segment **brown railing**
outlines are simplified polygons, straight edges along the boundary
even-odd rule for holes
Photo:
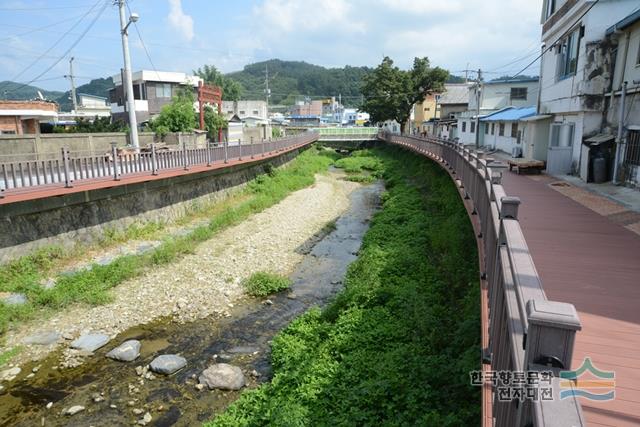
[[[275,140],[268,140],[247,144],[235,143],[189,149],[184,146],[170,150],[159,150],[155,144],[151,144],[145,151],[124,151],[113,146],[110,152],[99,155],[87,155],[82,152],[71,152],[63,148],[58,159],[0,163],[0,199],[6,190],[52,185],[56,184],[71,188],[75,182],[96,179],[107,179],[120,180],[123,176],[157,175],[164,171],[180,169],[188,170],[192,166],[210,166],[236,160],[260,158],[273,153],[312,143],[318,138],[318,133],[306,132],[297,135]]]
[[[489,326],[489,349],[483,349],[492,372],[524,373],[527,380],[535,375],[546,380],[534,384],[518,387],[500,381],[493,387],[492,414],[495,426],[580,426],[585,424],[579,403],[575,397],[561,395],[571,394],[572,384],[565,380],[562,385],[559,375],[562,370],[570,370],[575,336],[581,325],[573,304],[548,301],[518,220],[519,199],[506,194],[501,182],[502,172],[506,166],[485,159],[483,153],[475,153],[453,142],[431,138],[405,137],[381,133],[378,138],[431,158],[449,171],[464,198],[472,201],[474,214],[478,215],[480,224],[479,243],[484,254],[481,270],[488,284]],[[505,395],[507,391],[514,395]],[[523,399],[519,393],[525,393]]]

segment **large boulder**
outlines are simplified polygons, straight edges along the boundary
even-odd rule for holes
[[[157,373],[166,375],[170,375],[181,369],[186,366],[187,362],[185,358],[177,355],[160,355],[151,362],[149,366],[152,371]]]
[[[205,385],[210,389],[233,390],[238,390],[245,386],[246,382],[245,377],[241,369],[236,366],[224,363],[219,363],[210,366],[210,367],[203,371],[199,378],[199,382]]]
[[[128,340],[123,343],[119,346],[113,349],[106,354],[106,358],[107,357],[114,360],[125,362],[129,362],[135,360],[140,354],[141,343],[137,340]]]
[[[29,336],[24,339],[22,343],[29,345],[50,345],[56,343],[60,338],[60,334],[55,331],[44,331]]]
[[[70,344],[72,348],[88,352],[93,352],[107,344],[110,340],[109,336],[102,334],[87,334],[81,336]]]

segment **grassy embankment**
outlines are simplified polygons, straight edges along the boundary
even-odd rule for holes
[[[469,385],[468,372],[479,368],[479,288],[476,247],[472,228],[454,185],[448,176],[434,163],[394,148],[376,150],[338,162],[352,166],[377,164],[374,170],[385,178],[387,190],[383,198],[383,208],[374,218],[366,235],[358,259],[349,267],[344,289],[325,310],[313,309],[294,321],[274,339],[272,348],[273,380],[256,389],[247,391],[224,413],[208,423],[208,427],[237,426],[401,425],[444,426],[477,425],[480,418],[480,390]]]
[[[0,338],[11,324],[28,320],[75,303],[84,303],[94,305],[107,303],[113,299],[110,290],[125,280],[142,274],[146,269],[169,263],[186,254],[193,253],[197,244],[209,239],[217,232],[225,228],[239,223],[246,218],[279,202],[292,192],[313,184],[315,174],[324,171],[339,157],[335,152],[312,148],[302,153],[285,168],[274,169],[250,182],[245,189],[223,201],[200,209],[193,215],[210,219],[208,225],[199,227],[184,237],[165,237],[162,244],[153,251],[142,255],[130,255],[117,258],[113,263],[104,266],[94,265],[92,269],[56,277],[56,287],[49,290],[40,285],[40,281],[49,276],[61,262],[68,259],[69,255],[64,249],[57,247],[44,249],[4,266],[0,267],[0,292],[18,292],[27,295],[28,303],[23,305],[7,305],[0,303]],[[152,223],[144,226],[132,226],[124,233],[115,231],[107,236],[108,243],[148,237],[165,228],[162,224]]]

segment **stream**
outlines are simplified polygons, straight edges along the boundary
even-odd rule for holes
[[[240,391],[198,390],[196,377],[212,363],[223,362],[240,366],[245,374],[249,388],[271,379],[270,358],[270,340],[296,317],[311,307],[325,305],[340,289],[349,264],[354,261],[371,218],[378,208],[383,185],[378,182],[358,189],[351,194],[350,209],[336,221],[336,229],[325,235],[318,234],[296,250],[306,255],[290,276],[293,285],[290,290],[271,296],[269,300],[246,297],[229,309],[230,318],[209,318],[181,325],[167,318],[132,328],[120,334],[77,368],[55,369],[62,355],[61,349],[39,362],[25,365],[20,376],[0,392],[0,426],[111,426],[136,424],[148,412],[152,418],[148,426],[185,426],[198,425],[222,411],[239,396]],[[136,367],[147,365],[160,354],[180,354],[188,360],[187,367],[170,376],[157,375],[151,380],[137,374]],[[104,357],[107,352],[128,339],[136,339],[142,342],[140,357],[133,362],[125,363],[113,361]],[[85,406],[84,410],[72,416],[63,415],[61,411],[75,405]],[[40,367],[31,378],[25,378],[35,367]]]

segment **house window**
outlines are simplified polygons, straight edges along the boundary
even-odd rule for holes
[[[259,111],[257,110],[253,110],[252,114],[256,116],[260,115],[259,114]]]
[[[514,87],[510,89],[510,98],[512,101],[515,100],[527,100],[527,97],[528,91],[526,87]]]
[[[580,29],[574,31],[562,41],[559,47],[558,70],[558,79],[560,80],[575,75],[577,67],[580,39]]]
[[[171,90],[171,84],[167,83],[157,83],[156,86],[156,97],[159,98],[170,98],[172,97]]]
[[[504,136],[505,129],[505,125],[504,123],[500,123],[499,126],[499,136]]]
[[[229,110],[228,109],[227,114],[233,114],[233,110]]]
[[[495,135],[495,123],[492,123],[491,126],[491,135]]]
[[[556,8],[556,1],[554,0],[547,0],[546,7],[545,19],[547,19],[555,12]]]
[[[244,115],[247,113],[243,110],[240,110],[239,113],[240,115]]]
[[[426,107],[425,106],[424,111],[430,111],[430,107]]]
[[[462,132],[466,132],[466,121],[463,121],[462,124]]]
[[[570,122],[565,123],[555,123],[551,125],[551,132],[550,145],[553,147],[571,147],[573,143],[575,124]]]
[[[470,131],[471,133],[475,133],[475,128],[476,124],[475,121],[472,121],[470,127]]]
[[[518,134],[518,123],[512,123],[511,128],[511,137],[513,138],[517,138]]]
[[[486,134],[488,135],[489,131],[489,125],[485,123],[484,127],[485,133]]]

